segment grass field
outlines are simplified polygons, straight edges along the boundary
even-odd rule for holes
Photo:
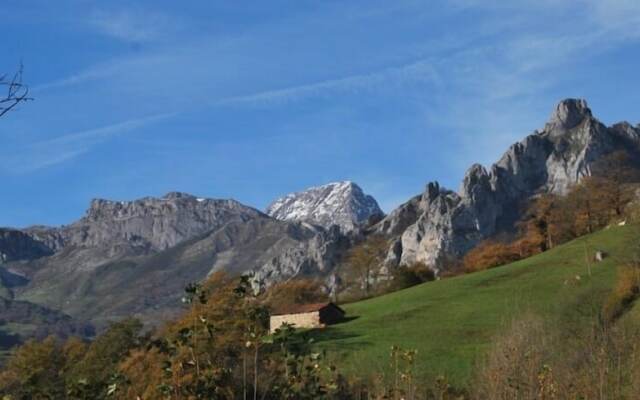
[[[418,350],[416,370],[418,374],[428,376],[443,374],[454,385],[463,386],[468,383],[474,365],[482,357],[492,338],[513,320],[526,313],[533,313],[559,324],[578,325],[588,316],[598,312],[614,281],[616,266],[628,259],[636,249],[634,241],[639,232],[637,227],[625,226],[610,228],[565,244],[545,253],[508,265],[481,272],[428,283],[383,296],[342,306],[349,317],[347,321],[313,333],[317,342],[342,369],[365,376],[379,372],[389,364],[390,346],[395,345]],[[596,250],[604,250],[609,256],[601,263],[586,263],[586,256],[592,257]]]

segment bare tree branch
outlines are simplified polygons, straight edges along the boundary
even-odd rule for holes
[[[23,65],[21,63],[17,72],[10,78],[6,75],[0,76],[0,117],[1,117],[16,107],[19,103],[34,100],[29,95],[29,87],[22,83]]]

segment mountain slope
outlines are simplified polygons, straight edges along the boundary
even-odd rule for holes
[[[16,291],[17,298],[51,306],[76,317],[90,319],[100,327],[108,321],[132,315],[151,322],[167,319],[182,310],[180,300],[184,288],[188,283],[200,281],[214,271],[223,270],[233,273],[243,273],[255,269],[259,281],[264,284],[298,275],[321,276],[330,272],[333,266],[332,261],[345,245],[340,236],[301,225],[285,223],[263,216],[245,222],[234,221],[163,251],[148,255],[126,257],[109,261],[90,269],[83,268],[69,269],[67,264],[85,251],[75,249],[29,264],[36,271],[27,285]]]
[[[276,200],[267,208],[266,213],[279,220],[307,222],[328,228],[335,224],[345,233],[354,231],[366,224],[371,218],[380,217],[384,214],[373,197],[365,194],[359,186],[352,182],[347,181],[327,184],[322,186],[310,188],[301,192],[290,194]]]
[[[41,340],[50,335],[54,335],[60,338],[66,338],[72,336],[84,338],[91,338],[95,333],[95,329],[91,324],[79,321],[64,313],[26,301],[21,301],[0,297],[0,365],[4,362],[4,358],[14,346],[24,343],[28,339],[33,338]]]
[[[636,162],[640,160],[640,127],[634,127],[627,123],[620,123],[608,128],[595,118],[584,100],[567,99],[557,105],[544,129],[536,132],[510,147],[500,160],[487,170],[479,164],[473,165],[466,173],[460,189],[457,193],[439,186],[437,182],[428,183],[424,193],[413,198],[393,211],[375,227],[375,231],[393,239],[387,262],[392,265],[408,265],[418,262],[424,263],[438,270],[446,266],[446,261],[463,255],[480,241],[500,232],[513,230],[515,222],[519,219],[528,200],[541,193],[565,194],[571,186],[590,173],[593,163],[615,150],[626,150]]]
[[[600,310],[601,304],[614,282],[617,264],[632,256],[640,229],[636,226],[610,228],[565,244],[547,252],[503,267],[424,284],[387,295],[351,304],[341,305],[352,320],[317,331],[314,338],[322,348],[327,349],[343,368],[366,376],[388,366],[390,346],[398,345],[406,349],[418,349],[417,368],[419,372],[435,375],[444,373],[451,382],[460,387],[468,382],[475,364],[486,349],[492,338],[510,323],[513,318],[532,312],[551,320],[580,325],[596,310]],[[591,266],[591,277],[583,262],[585,249],[592,254],[596,249],[606,251],[610,256],[602,262]]]
[[[24,230],[20,234],[48,251],[50,255],[39,257],[16,257],[5,265],[7,279],[12,278],[13,285],[4,285],[5,297],[37,304],[63,312],[82,320],[89,320],[100,328],[110,321],[131,315],[137,316],[153,324],[171,317],[181,310],[180,298],[184,287],[189,283],[199,281],[214,271],[225,270],[235,274],[254,271],[256,285],[266,285],[295,276],[308,275],[329,279],[336,261],[349,243],[336,228],[327,229],[302,223],[280,221],[232,200],[203,199],[181,193],[171,193],[161,198],[146,198],[129,202],[94,200],[84,217],[70,225],[57,228],[37,227]],[[0,250],[8,254],[17,254],[13,241]]]

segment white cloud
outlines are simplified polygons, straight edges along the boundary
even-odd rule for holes
[[[5,153],[1,158],[2,169],[15,173],[26,173],[31,172],[65,162],[86,153],[94,147],[113,137],[171,117],[175,113],[164,113],[130,120],[107,126],[64,135],[51,139],[35,143],[9,153]]]

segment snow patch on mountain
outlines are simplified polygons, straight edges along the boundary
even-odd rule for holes
[[[279,220],[309,222],[327,228],[333,225],[338,225],[343,233],[351,232],[357,230],[369,221],[371,217],[384,215],[377,202],[372,196],[365,194],[357,184],[349,181],[343,181],[310,188],[300,192],[289,194],[273,202],[266,210],[267,214]]]

